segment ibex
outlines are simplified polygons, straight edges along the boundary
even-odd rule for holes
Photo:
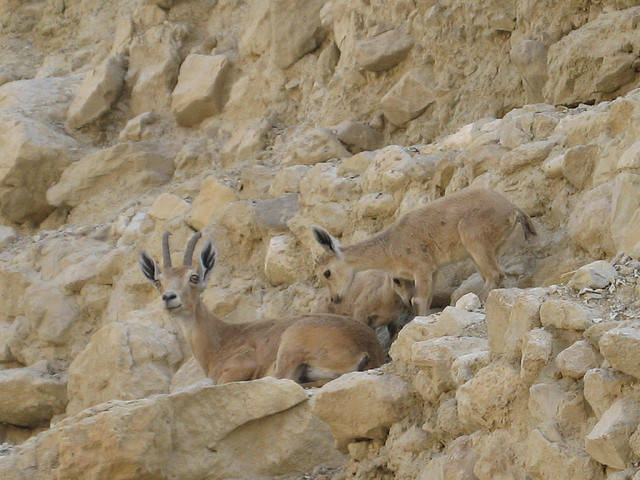
[[[327,310],[331,313],[349,316],[360,322],[365,323],[373,328],[388,325],[410,309],[411,295],[407,293],[405,298],[394,290],[394,281],[399,284],[395,287],[400,289],[400,284],[407,284],[407,290],[414,287],[411,280],[393,278],[388,272],[380,270],[367,270],[355,273],[353,282],[342,301],[337,303],[333,301],[328,302]],[[335,298],[331,291],[332,284],[326,279],[329,286],[330,298]]]
[[[211,240],[207,241],[200,253],[198,265],[194,269],[192,258],[195,247],[201,235],[198,231],[187,243],[182,266],[172,267],[169,245],[169,231],[163,234],[163,272],[159,269],[154,259],[145,251],[140,252],[139,262],[143,273],[159,291],[165,307],[178,324],[195,357],[207,375],[218,384],[259,378],[270,375],[294,380],[306,386],[319,385],[347,372],[375,368],[384,362],[384,353],[372,330],[355,320],[336,315],[310,315],[282,321],[267,321],[245,324],[229,324],[209,313],[199,297],[207,283],[216,258],[216,250]]]
[[[433,295],[433,278],[436,271],[443,266],[471,256],[485,283],[485,295],[500,284],[504,276],[497,263],[496,256],[500,246],[516,225],[521,223],[526,239],[537,234],[529,217],[500,194],[489,190],[468,188],[436,200],[425,206],[404,215],[383,231],[366,240],[344,247],[322,227],[312,226],[314,237],[330,254],[319,262],[319,271],[332,285],[332,300],[337,303],[343,299],[351,285],[356,271],[375,268],[390,271],[395,277],[411,279],[415,282],[415,294],[411,300],[418,315],[428,314]]]

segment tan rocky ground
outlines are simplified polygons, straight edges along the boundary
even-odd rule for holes
[[[633,480],[640,451],[637,377],[639,373],[640,169],[640,2],[625,0],[545,2],[370,0],[113,0],[7,0],[0,7],[0,479],[268,478],[573,479]],[[252,321],[324,309],[327,295],[313,275],[313,260],[320,252],[308,229],[319,223],[346,244],[367,237],[414,208],[470,185],[496,189],[531,215],[539,234],[534,243],[525,243],[517,229],[502,257],[506,289],[494,291],[483,310],[452,308],[406,325],[390,352],[393,361],[379,372],[346,375],[309,396],[292,382],[268,380],[218,387],[208,383],[136,263],[141,247],[158,257],[162,232],[169,228],[178,255],[195,228],[215,240],[220,255],[204,298],[207,307],[229,322]],[[438,293],[455,301],[480,285],[471,262],[445,268],[438,277]],[[578,267],[603,258],[606,262],[572,274]]]

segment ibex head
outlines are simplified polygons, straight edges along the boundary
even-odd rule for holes
[[[193,254],[196,244],[201,236],[200,231],[193,235],[189,241],[185,252],[182,267],[172,267],[169,245],[170,232],[164,232],[162,241],[163,253],[163,271],[160,270],[155,260],[144,250],[140,252],[139,261],[142,272],[147,279],[151,281],[158,290],[167,310],[176,311],[183,307],[192,308],[197,304],[200,292],[205,288],[216,259],[216,250],[211,240],[207,240],[200,254],[197,268],[193,268]]]
[[[345,297],[352,284],[356,270],[345,262],[338,240],[329,234],[324,228],[317,226],[313,226],[312,231],[316,241],[330,254],[326,257],[319,260],[316,267],[316,274],[319,275],[328,286],[330,291],[330,298],[333,303],[340,303]]]

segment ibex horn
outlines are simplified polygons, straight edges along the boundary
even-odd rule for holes
[[[191,266],[192,262],[193,253],[196,245],[201,236],[201,232],[197,232],[192,236],[187,245],[186,252],[185,250],[183,265],[186,266]]]
[[[164,231],[162,239],[163,259],[164,268],[169,268],[172,266],[171,261],[171,257],[169,243],[169,236],[172,234],[168,231]]]

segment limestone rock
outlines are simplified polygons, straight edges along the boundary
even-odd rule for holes
[[[516,298],[522,291],[519,289],[494,289],[488,295],[485,308],[489,343],[492,352],[497,353],[504,353],[505,345],[505,335],[508,330],[511,311]]]
[[[480,299],[475,293],[471,292],[462,296],[456,300],[455,304],[455,308],[460,309],[467,311],[472,311],[480,309],[482,305]]]
[[[346,145],[348,150],[352,153],[356,154],[363,151],[370,151],[379,148],[383,139],[381,133],[367,125],[362,123],[348,120],[341,123],[335,129],[336,135],[339,140]]]
[[[473,354],[487,351],[487,344],[486,340],[473,337],[455,337],[446,336],[415,343],[411,349],[411,358],[408,363],[419,367],[421,371],[415,378],[414,385],[420,394],[426,401],[435,402],[440,394],[455,388],[451,368],[454,361],[464,355]]]
[[[419,70],[414,69],[406,73],[384,96],[381,100],[382,109],[386,118],[393,124],[397,126],[402,126],[422,114],[428,106],[434,102],[435,98],[433,92],[427,87],[431,82],[431,71]]]
[[[88,407],[113,399],[133,399],[142,398],[158,393],[168,393],[172,375],[183,358],[176,337],[165,330],[139,324],[112,323],[95,332],[85,349],[74,359],[69,368],[69,404],[66,412],[72,415]]]
[[[471,431],[481,427],[490,428],[504,426],[508,424],[511,403],[516,399],[521,387],[521,381],[518,372],[508,365],[499,363],[493,363],[483,368],[470,380],[457,389],[456,396],[460,421]]]
[[[120,205],[123,199],[146,188],[168,182],[172,175],[174,168],[172,160],[159,150],[155,145],[141,142],[136,144],[121,144],[89,154],[65,169],[58,182],[47,191],[47,199],[52,205],[74,207],[94,197],[101,197],[101,203],[111,203],[111,205]],[[109,211],[106,205],[104,210]]]
[[[540,309],[540,319],[543,326],[571,330],[585,330],[593,324],[592,314],[589,310],[577,303],[571,301],[559,299],[549,299],[544,301]]]
[[[510,58],[522,77],[524,85],[528,95],[528,103],[543,101],[543,96],[542,91],[547,79],[547,46],[543,43],[539,41],[530,39],[524,39],[519,42],[512,45],[510,52]]]
[[[17,236],[15,230],[11,227],[8,226],[0,225],[0,250],[6,246],[18,237]]]
[[[606,255],[614,255],[617,251],[608,222],[603,222],[602,218],[610,218],[612,213],[612,206],[613,182],[607,182],[582,194],[580,199],[570,213],[567,228],[569,237],[578,245],[594,257]],[[622,215],[629,213],[625,211]]]
[[[294,237],[290,234],[284,234],[275,236],[270,239],[265,258],[264,270],[267,278],[272,285],[291,284],[301,280],[301,273],[305,264],[305,256],[302,251],[300,246]]]
[[[282,162],[285,165],[311,165],[329,160],[333,158],[338,158],[349,157],[350,154],[330,130],[321,128],[309,131],[294,141]]]
[[[615,328],[606,332],[601,338],[599,342],[599,347],[600,351],[604,357],[610,364],[614,368],[640,379],[640,371],[637,366],[640,365],[640,328],[628,327],[621,328]]]
[[[271,34],[271,55],[275,65],[282,69],[286,69],[307,53],[315,49],[321,42],[324,35],[320,25],[320,10],[324,4],[324,0],[313,0],[309,1],[299,0],[276,0],[270,2]]]
[[[361,218],[381,218],[390,217],[395,211],[398,205],[396,199],[391,194],[379,192],[377,193],[371,193],[363,195],[358,201],[356,209],[357,216]]]
[[[203,182],[199,192],[195,199],[191,210],[187,216],[186,222],[196,230],[201,230],[211,223],[222,214],[223,210],[231,203],[238,199],[236,192],[234,190],[220,182],[215,176],[209,175]]]
[[[599,153],[599,146],[591,144],[589,145],[581,145],[573,147],[565,152],[562,167],[562,172],[567,181],[572,184],[575,188],[580,189],[584,188],[588,183],[591,177],[597,157]]]
[[[189,204],[179,197],[175,195],[167,193],[164,193],[157,197],[149,210],[149,214],[154,218],[162,220],[168,220],[184,215],[189,209]]]
[[[586,372],[584,376],[584,394],[585,398],[593,410],[597,418],[600,418],[605,411],[619,398],[629,393],[634,380],[632,377],[615,370],[600,368],[595,368]]]
[[[157,123],[160,118],[159,115],[154,112],[144,112],[129,120],[118,136],[119,142],[136,141],[149,140],[152,135],[152,131],[151,126]]]
[[[533,382],[538,375],[541,369],[550,362],[552,354],[553,340],[551,333],[542,328],[538,328],[532,330],[526,334],[523,340],[523,344],[521,362],[521,370],[520,374],[523,381],[527,383]]]
[[[208,56],[208,55],[190,54],[181,65],[177,85],[173,91],[171,107],[178,123],[183,126],[194,126],[206,118],[222,110],[225,80],[229,64],[227,57],[223,55]]]
[[[528,289],[515,297],[512,309],[509,318],[508,326],[504,338],[504,352],[511,358],[515,359],[520,358],[522,351],[524,338],[528,332],[540,326],[540,316],[539,312],[545,293],[545,289]]]
[[[365,70],[374,71],[383,71],[392,68],[404,59],[413,45],[413,39],[409,36],[399,30],[394,29],[357,43],[355,57],[357,67]]]
[[[598,352],[584,339],[573,344],[558,354],[555,360],[558,367],[563,376],[578,379],[582,378],[588,370],[597,367],[599,363]]]
[[[634,18],[639,10],[635,7],[602,14],[593,20],[572,31],[550,47],[548,53],[548,80],[545,86],[545,98],[551,103],[564,103],[569,104],[601,99],[602,95],[611,93],[634,81],[636,75],[632,68],[633,56],[628,53],[640,40],[631,33],[634,28]]]
[[[637,393],[622,398],[613,403],[610,408],[606,410],[591,432],[586,436],[585,445],[587,452],[597,461],[608,466],[619,469],[624,469],[633,455],[629,443],[629,438],[634,432],[640,421],[640,404]]]
[[[78,144],[71,138],[51,126],[20,115],[8,115],[0,114],[0,143],[3,153],[0,163],[0,210],[9,220],[19,223],[27,221],[41,222],[52,210],[46,199],[47,189],[59,178],[63,171],[77,156]],[[34,172],[33,165],[38,165],[38,169]]]
[[[267,141],[267,135],[272,126],[271,122],[266,119],[262,119],[251,123],[243,127],[238,128],[224,145],[221,152],[221,159],[224,164],[245,160],[250,158],[265,148]]]
[[[613,282],[617,274],[615,268],[608,262],[603,260],[599,260],[583,266],[576,271],[570,279],[569,284],[573,289],[579,291],[584,288],[590,288],[595,289],[604,288]]]
[[[124,81],[124,57],[120,55],[112,55],[96,68],[89,72],[79,87],[74,99],[69,108],[67,115],[67,121],[70,127],[79,128],[98,119],[109,110],[120,94]]]
[[[613,192],[611,202],[611,210],[609,214],[612,217],[610,225],[611,234],[616,250],[624,252],[628,255],[636,257],[640,254],[640,231],[637,227],[635,219],[638,214],[640,207],[640,175],[626,172],[621,172],[616,178],[612,188]]]
[[[547,383],[538,383],[531,386],[529,390],[529,398],[528,405],[529,411],[534,420],[542,424],[546,422],[555,422],[564,432],[579,431],[587,416],[584,406],[584,399],[580,387],[575,382],[567,380],[560,380]]]
[[[451,377],[455,385],[459,386],[472,379],[475,374],[490,363],[491,357],[489,351],[481,351],[462,355],[456,358],[451,364]]]
[[[8,480],[19,480],[25,474],[44,479],[73,478],[80,480],[132,480],[146,476],[159,479],[208,477],[218,480],[230,478],[260,478],[311,471],[320,461],[335,465],[343,459],[332,447],[331,435],[326,426],[311,414],[305,391],[292,381],[265,378],[256,381],[234,383],[218,386],[195,386],[172,394],[131,401],[113,401],[87,410],[75,416],[67,418],[54,427],[16,448],[11,455],[0,458],[0,476]],[[193,462],[193,452],[200,452],[198,462]]]
[[[49,421],[53,415],[63,412],[67,402],[66,381],[65,375],[47,372],[46,361],[31,367],[4,370],[0,370],[0,422],[23,427],[35,427]]]
[[[270,231],[282,231],[287,230],[288,221],[299,211],[299,196],[295,194],[287,194],[277,198],[269,199],[265,199],[253,202],[254,210],[257,224],[262,229]]]
[[[345,451],[348,444],[356,439],[364,438],[377,439],[384,439],[390,426],[404,416],[404,408],[409,399],[410,394],[408,386],[400,377],[390,374],[382,374],[371,372],[355,372],[344,375],[326,384],[314,396],[312,410],[319,418],[329,424],[339,449]]]
[[[126,83],[131,86],[131,110],[134,116],[150,111],[161,111],[169,108],[171,101],[171,90],[175,85],[181,61],[180,48],[182,44],[181,35],[176,26],[167,23],[146,29],[143,34],[134,37],[129,48],[129,66],[126,77]]]
[[[193,384],[202,382],[205,384],[214,384],[213,380],[207,378],[203,369],[194,357],[191,357],[180,366],[171,379],[170,389],[170,393],[174,393],[180,390],[188,388]]]

